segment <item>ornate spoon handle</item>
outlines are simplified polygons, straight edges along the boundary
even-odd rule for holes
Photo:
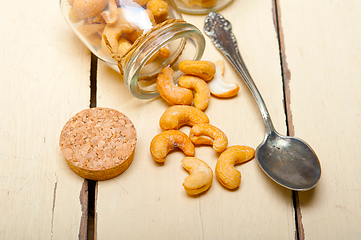
[[[251,76],[248,71],[246,66],[241,56],[238,48],[237,41],[232,31],[232,27],[231,23],[227,20],[220,14],[215,12],[211,12],[206,16],[204,28],[205,32],[211,39],[214,44],[223,54],[229,61],[240,75],[252,93],[258,105],[262,115],[267,133],[274,131],[274,128],[268,111],[262,97],[255,84]]]

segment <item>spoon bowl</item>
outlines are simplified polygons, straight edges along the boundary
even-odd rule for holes
[[[317,156],[311,147],[304,141],[295,137],[283,136],[276,132],[265,104],[262,97],[257,88],[240,54],[235,36],[232,32],[232,28],[231,23],[218,13],[212,12],[207,15],[204,28],[206,33],[211,39],[214,44],[223,54],[233,66],[240,75],[252,93],[259,107],[265,126],[266,134],[263,142],[257,147],[255,156],[260,167],[269,177],[277,183],[286,188],[297,191],[305,191],[314,187],[319,180],[321,175],[321,167]]]
[[[315,153],[307,143],[300,139],[292,137],[283,136],[274,131],[269,134],[267,134],[263,142],[256,148],[256,158],[261,169],[273,180],[283,186],[292,190],[303,191],[313,188],[319,180],[321,173],[321,169],[318,167],[319,163],[318,159]]]

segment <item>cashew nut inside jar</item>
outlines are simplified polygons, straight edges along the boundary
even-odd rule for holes
[[[213,11],[214,12],[222,9],[226,7],[234,1],[232,0],[175,0],[175,1],[181,12],[192,14],[206,14]]]
[[[205,38],[199,29],[193,25],[184,21],[175,3],[171,0],[60,0],[60,7],[64,17],[74,32],[93,54],[122,75],[127,89],[136,97],[142,99],[153,98],[159,96],[156,86],[156,79],[159,72],[167,65],[175,71],[174,79],[175,83],[181,75],[177,65],[183,60],[198,60],[202,57],[205,46]]]

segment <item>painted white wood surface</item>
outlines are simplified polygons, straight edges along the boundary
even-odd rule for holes
[[[292,116],[296,135],[308,141],[318,154],[322,167],[322,178],[314,190],[299,194],[303,228],[305,239],[361,239],[361,180],[360,176],[361,168],[361,158],[359,152],[361,141],[361,40],[360,17],[361,1],[295,1],[280,0],[280,4],[282,25],[283,29],[287,64],[291,73],[290,84]]]
[[[75,113],[89,106],[89,78],[90,54],[71,31],[62,17],[57,2],[22,1],[14,3],[9,2],[0,9],[0,20],[2,33],[0,53],[2,57],[0,61],[2,92],[0,99],[1,114],[0,121],[0,239],[78,239],[82,209],[79,198],[84,181],[69,170],[58,148],[58,137],[63,124]],[[357,1],[320,1],[316,3],[309,1],[296,2],[280,0],[280,13],[288,67],[291,72],[290,82],[292,119],[296,135],[308,141],[319,155],[323,171],[321,181],[314,190],[299,194],[304,236],[308,239],[357,239],[361,236],[360,183],[360,159],[357,151],[360,144],[360,46],[361,33],[358,26],[361,7]],[[112,107],[126,113],[136,125],[139,139],[135,159],[129,170],[117,178],[99,183],[97,199],[97,239],[201,239],[293,239],[295,234],[291,193],[273,183],[263,174],[254,160],[238,167],[243,177],[241,188],[233,192],[225,190],[215,179],[211,188],[206,194],[193,198],[185,193],[181,184],[188,173],[179,165],[183,155],[179,152],[172,153],[163,167],[152,160],[148,150],[150,140],[159,131],[158,118],[168,106],[160,99],[148,101],[134,99],[127,91],[118,75],[102,63],[98,64],[98,106]],[[243,57],[267,104],[276,127],[280,132],[285,133],[281,77],[276,32],[273,24],[271,1],[238,1],[221,11],[233,24]],[[212,122],[226,132],[231,144],[243,144],[256,147],[263,137],[264,130],[262,120],[252,96],[228,64],[225,72],[228,80],[240,83],[242,92],[236,98],[228,100],[212,99],[210,107],[206,111]],[[196,154],[215,168],[216,154],[208,147],[199,147]],[[207,47],[203,59],[214,60],[222,58],[207,38]],[[204,17],[185,15],[186,20],[202,28]]]
[[[291,191],[281,188],[266,177],[258,166],[255,160],[237,167],[242,173],[241,187],[235,191],[229,191],[222,187],[215,177],[212,186],[206,194],[196,197],[188,196],[181,185],[188,174],[182,167],[180,162],[184,156],[180,151],[171,153],[163,166],[156,164],[150,155],[149,146],[151,139],[161,131],[158,124],[159,118],[168,106],[162,99],[140,100],[134,98],[126,89],[119,75],[100,61],[98,67],[98,106],[114,108],[126,114],[136,125],[138,136],[138,142],[133,163],[125,173],[111,180],[98,182],[97,190],[96,215],[97,239],[262,239],[293,239],[295,235],[295,227]],[[234,32],[237,37],[243,57],[267,104],[275,125],[280,132],[285,133],[286,126],[283,105],[282,82],[277,37],[273,21],[271,1],[236,1],[220,12],[234,24]],[[228,81],[239,82],[241,89],[236,98],[226,100],[212,99],[206,112],[212,124],[222,129],[229,136],[229,145],[247,145],[255,148],[263,140],[264,130],[262,119],[257,106],[250,92],[227,62],[225,77]],[[196,147],[196,156],[207,162],[214,169],[218,155],[209,147]],[[212,61],[224,59],[207,38],[207,46],[203,59]],[[194,16],[184,15],[185,19],[203,30],[204,16]],[[186,132],[190,129],[186,127],[181,129]]]
[[[60,132],[64,124],[73,114],[89,106],[89,79],[90,57],[89,52],[71,31],[60,13],[59,1],[10,1],[0,7],[1,36],[0,41],[0,73],[1,90],[0,99],[0,211],[0,239],[78,239],[82,214],[82,207],[80,203],[80,195],[84,180],[73,173],[68,167],[60,151],[58,144]]]

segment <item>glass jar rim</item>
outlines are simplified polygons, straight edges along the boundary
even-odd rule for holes
[[[136,98],[143,99],[151,99],[159,96],[159,94],[156,90],[152,91],[144,89],[140,86],[138,81],[141,74],[141,70],[154,53],[172,41],[180,39],[190,42],[195,45],[195,53],[193,59],[188,60],[200,60],[203,54],[205,47],[205,38],[199,29],[195,26],[186,22],[175,22],[167,24],[153,32],[147,37],[143,43],[136,47],[132,54],[124,64],[128,66],[124,70],[123,76],[125,84],[128,89]],[[151,51],[150,53],[144,56],[143,51],[145,49],[153,44],[152,39],[156,39],[157,43]],[[139,65],[135,64],[137,62],[141,63]]]

